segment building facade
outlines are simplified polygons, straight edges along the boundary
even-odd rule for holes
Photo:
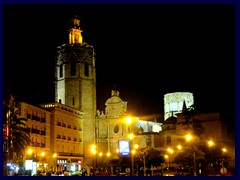
[[[24,102],[20,102],[19,105],[20,114],[19,115],[21,118],[25,118],[27,121],[27,128],[30,135],[31,144],[26,148],[26,152],[24,157],[23,158],[23,162],[25,162],[26,171],[27,170],[31,170],[32,175],[36,174],[37,170],[43,171],[44,170],[50,170],[52,165],[51,160],[52,162],[51,156],[52,154],[50,144],[50,139],[51,133],[50,135],[51,112]]]

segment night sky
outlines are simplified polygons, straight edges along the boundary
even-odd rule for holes
[[[199,112],[218,111],[224,114],[227,122],[234,122],[235,106],[235,19],[234,5],[158,5],[4,5],[4,89],[9,89],[27,102],[40,103],[54,101],[54,64],[57,46],[68,43],[68,30],[70,20],[76,13],[81,21],[80,25],[83,32],[83,41],[94,46],[96,55],[97,95],[97,107],[100,111],[105,109],[105,102],[111,95],[111,90],[115,88],[120,91],[120,96],[123,100],[128,102],[128,112],[139,116],[159,114],[163,111],[163,102],[164,94],[172,92],[192,92],[194,96],[195,108]]]

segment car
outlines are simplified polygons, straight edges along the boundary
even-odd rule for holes
[[[175,176],[175,175],[177,172],[177,170],[173,167],[167,167],[163,169],[163,176]]]
[[[175,176],[190,176],[191,174],[191,169],[190,171],[189,167],[183,167],[179,169],[177,169],[177,174],[176,172]]]

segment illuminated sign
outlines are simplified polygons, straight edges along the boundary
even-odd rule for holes
[[[130,156],[130,141],[128,140],[119,140],[118,143],[119,148],[118,146],[119,150],[119,155],[124,157],[129,156]]]
[[[32,170],[33,168],[33,160],[26,160],[25,165],[25,169],[28,170]]]

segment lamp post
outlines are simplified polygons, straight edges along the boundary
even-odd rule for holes
[[[93,157],[92,161],[93,169],[93,176],[95,176],[95,157],[96,151],[96,147],[97,146],[93,145],[91,147],[91,152],[93,156],[92,159]]]
[[[133,150],[133,142],[132,142],[134,135],[133,134],[129,134],[130,144],[130,150],[131,154],[130,152],[131,164],[131,168],[130,173],[132,177],[134,174],[134,162],[133,155],[134,157]]]
[[[194,172],[194,176],[197,176],[196,165],[196,154],[194,149],[193,151],[193,164]],[[192,138],[191,134],[187,134],[186,137],[186,141],[188,141],[192,140]]]
[[[44,165],[44,161],[45,159],[44,158],[46,153],[44,152],[41,153],[42,159],[42,168],[43,172],[45,169]]]
[[[212,148],[211,155],[211,162],[212,170],[212,174],[214,174],[214,163],[213,165],[214,159],[213,161],[214,157],[213,159],[214,152],[214,148],[213,145],[214,147],[214,142],[211,140],[210,140],[207,142],[209,147]]]
[[[222,163],[221,161],[222,165],[222,173],[223,175],[228,172],[225,172],[224,161],[224,156],[222,159]],[[227,150],[226,148],[223,148],[222,151],[223,155]]]
[[[131,162],[130,175],[133,176],[134,174],[134,168],[133,153],[132,154],[133,147],[132,149],[133,144],[132,140],[134,136],[131,131],[131,127],[132,119],[131,117],[127,117],[125,120],[125,121],[127,124],[130,142],[130,152],[131,152],[130,154]]]
[[[111,154],[110,152],[107,152],[106,156],[107,154],[107,158],[108,158],[112,155]],[[111,174],[113,174],[113,170],[111,166],[110,165],[110,170]],[[108,161],[109,163],[109,158]],[[108,171],[108,166],[107,169]]]
[[[103,153],[101,152],[97,155],[99,155],[98,168],[100,167],[101,169],[102,164],[101,160]]]
[[[169,175],[169,157],[170,156],[166,155],[164,156],[167,161],[168,173],[168,177]]]
[[[56,171],[57,173],[57,154],[55,152],[53,155],[54,162],[53,163],[53,171]]]

